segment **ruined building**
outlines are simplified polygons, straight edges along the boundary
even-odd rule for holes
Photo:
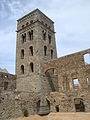
[[[90,112],[90,49],[85,50],[80,52],[69,55],[63,57],[57,58],[57,54],[55,38],[54,23],[53,21],[40,11],[40,10],[37,9],[21,18],[17,21],[17,33],[16,54],[16,75],[12,75],[8,73],[0,72],[0,119],[3,120],[23,116],[24,111],[27,110],[30,116],[32,114],[46,115],[50,113],[51,112]]]

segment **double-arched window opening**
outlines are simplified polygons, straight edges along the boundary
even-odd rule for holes
[[[22,45],[25,41],[26,43],[26,33],[22,34]]]
[[[33,40],[33,30],[29,31],[29,39],[32,40]]]

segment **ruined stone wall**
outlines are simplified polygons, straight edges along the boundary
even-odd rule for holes
[[[16,89],[16,75],[14,75],[7,73],[0,72],[0,90],[12,90],[12,91]]]
[[[90,64],[86,64],[84,59],[84,55],[88,53],[90,53],[90,49],[83,51],[69,55],[62,57],[52,61],[47,62],[45,65],[45,73],[48,70],[55,68],[58,72],[58,82],[59,92],[56,91],[56,93],[51,93],[47,96],[51,97],[52,101],[51,104],[52,105],[51,109],[53,112],[54,108],[56,110],[55,106],[59,106],[60,111],[70,111],[68,112],[72,111],[76,111],[75,109],[75,105],[74,100],[79,98],[83,100],[85,107],[85,111],[90,111],[90,93],[89,95],[90,89],[90,84],[87,83],[90,82],[90,76],[89,78],[90,72]],[[79,83],[75,87],[74,82],[74,78],[77,78]],[[51,95],[52,96],[54,97],[52,99]],[[88,78],[88,82],[87,80],[87,76]],[[55,98],[56,100],[53,99]],[[45,84],[44,86],[46,86]],[[48,79],[47,80],[48,82]]]
[[[16,118],[22,116],[24,116],[24,111],[27,110],[29,114],[29,115],[36,114],[37,112],[37,103],[40,99],[40,93],[25,92],[13,91],[15,92],[9,91],[2,91],[1,94],[1,102],[0,107],[1,105],[0,110],[0,115],[1,119],[0,120],[7,120],[5,119],[10,120],[12,118]]]

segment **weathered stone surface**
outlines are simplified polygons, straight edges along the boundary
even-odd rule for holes
[[[90,49],[85,50],[80,52],[69,55],[63,57],[57,58],[57,55],[55,39],[54,25],[53,21],[49,19],[46,15],[43,14],[40,10],[36,9],[36,10],[32,12],[18,20],[17,31],[17,35],[16,56],[16,75],[12,75],[8,73],[6,73],[0,72],[0,120],[8,120],[22,116],[24,116],[24,111],[27,110],[30,116],[31,115],[38,114],[41,109],[41,113],[48,114],[46,113],[53,112],[77,112],[75,111],[84,112],[90,112],[90,64],[86,64],[85,60],[84,55],[89,54],[90,56]],[[77,80],[78,82],[76,85],[73,80]]]

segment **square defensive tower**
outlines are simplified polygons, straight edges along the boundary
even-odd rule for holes
[[[49,60],[57,58],[56,45],[55,40],[54,23],[51,19],[50,19],[38,9],[35,10],[28,14],[18,20],[17,21],[17,36],[16,53],[16,66],[17,84],[17,89],[21,91],[40,91],[41,87],[40,88],[41,79],[42,79],[41,75],[43,71],[43,66],[44,62],[48,61]]]

